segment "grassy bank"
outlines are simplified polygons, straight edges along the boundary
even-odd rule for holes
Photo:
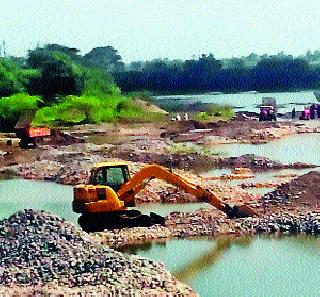
[[[193,116],[193,119],[197,121],[205,123],[212,122],[216,122],[221,120],[226,121],[228,121],[235,117],[235,113],[233,109],[230,106],[224,105],[211,104],[210,107],[208,107],[206,111],[197,113]]]

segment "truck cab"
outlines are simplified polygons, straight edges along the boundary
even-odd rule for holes
[[[276,112],[273,106],[271,105],[261,105],[260,108],[259,121],[275,121],[277,120],[276,116]]]

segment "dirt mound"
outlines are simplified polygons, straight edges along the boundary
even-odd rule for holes
[[[320,183],[320,171],[312,171],[295,179],[290,182],[280,186],[274,191],[265,195],[263,198],[269,201],[285,203],[290,202],[295,205],[306,205],[317,208],[320,207],[320,191],[319,187]]]

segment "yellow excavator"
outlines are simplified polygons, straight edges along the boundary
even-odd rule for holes
[[[79,219],[79,223],[83,230],[89,232],[102,231],[105,229],[110,229],[139,226],[149,226],[155,224],[160,224],[164,225],[165,219],[151,211],[150,216],[142,215],[140,211],[126,208],[135,205],[135,195],[144,188],[149,180],[156,178],[161,179],[197,197],[199,201],[203,201],[211,204],[218,209],[226,213],[229,218],[238,218],[242,217],[255,216],[257,212],[247,205],[237,205],[231,206],[221,201],[215,193],[192,183],[180,175],[159,165],[149,165],[143,168],[131,177],[130,176],[128,164],[124,162],[102,162],[94,165],[89,180],[89,184],[82,184],[74,187],[73,211],[82,214]]]

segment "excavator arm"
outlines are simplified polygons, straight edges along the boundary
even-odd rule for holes
[[[210,204],[227,214],[229,218],[253,216],[257,213],[251,208],[245,205],[231,207],[230,205],[222,202],[216,194],[209,190],[194,184],[178,174],[170,171],[163,167],[156,165],[150,165],[143,168],[137,173],[127,182],[123,184],[117,192],[119,199],[123,201],[125,206],[134,206],[134,196],[145,187],[144,181],[156,178],[161,179],[183,190],[188,193],[195,195],[199,201],[204,201]]]

